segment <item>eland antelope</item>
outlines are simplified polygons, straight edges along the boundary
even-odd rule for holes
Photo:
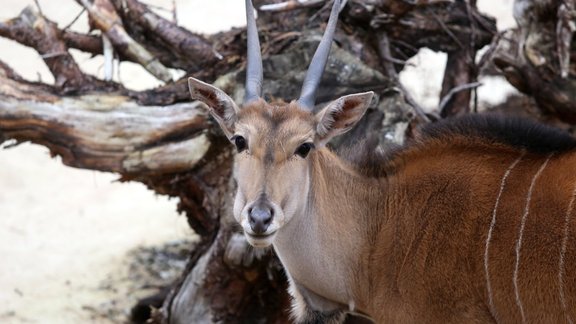
[[[330,139],[349,130],[364,114],[371,101],[372,92],[347,95],[335,100],[317,112],[313,112],[316,90],[327,59],[337,21],[341,1],[335,0],[325,32],[307,73],[300,98],[289,103],[272,105],[261,99],[262,63],[252,3],[246,0],[247,13],[248,53],[245,100],[240,108],[223,91],[193,78],[188,79],[192,98],[203,101],[225,134],[237,148],[233,172],[238,186],[232,213],[243,229],[248,242],[255,247],[273,246],[287,273],[293,302],[293,318],[300,323],[341,323],[347,313],[362,314],[377,323],[574,323],[576,319],[576,142],[572,137],[553,129],[520,120],[473,116],[430,124],[422,129],[417,139],[388,153],[340,158],[325,146]]]

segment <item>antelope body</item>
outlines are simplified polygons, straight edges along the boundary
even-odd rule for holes
[[[560,132],[524,121],[475,116],[433,124],[424,128],[416,141],[379,157],[373,152],[368,166],[351,161],[363,161],[362,155],[343,160],[324,146],[331,138],[348,130],[362,117],[372,98],[372,93],[353,94],[338,99],[313,114],[314,94],[327,57],[340,3],[335,1],[326,33],[313,60],[299,100],[274,107],[260,98],[261,63],[251,1],[246,0],[249,36],[246,99],[241,109],[221,90],[192,78],[189,83],[192,97],[205,102],[216,120],[238,150],[234,166],[234,175],[238,184],[233,214],[243,228],[248,242],[256,247],[273,246],[286,270],[290,283],[295,321],[302,323],[341,323],[347,312],[361,314],[378,323],[574,323],[576,318],[576,176],[573,171],[576,164],[576,141]]]

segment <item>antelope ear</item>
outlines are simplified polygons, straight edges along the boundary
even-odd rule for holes
[[[351,129],[363,116],[370,104],[374,93],[372,92],[365,92],[356,94],[346,95],[332,102],[316,114],[317,123],[316,132],[316,140],[318,145],[324,145],[333,137],[344,133]]]
[[[198,100],[206,104],[209,108],[210,113],[218,123],[228,138],[231,138],[234,132],[233,127],[239,108],[232,99],[223,91],[211,85],[191,77],[188,80],[188,84],[192,99]]]

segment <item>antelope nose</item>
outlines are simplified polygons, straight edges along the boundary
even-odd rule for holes
[[[261,234],[265,233],[272,221],[273,216],[273,212],[271,208],[264,206],[256,205],[249,210],[249,223],[251,228],[255,234]]]

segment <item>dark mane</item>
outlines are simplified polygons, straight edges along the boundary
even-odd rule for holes
[[[471,114],[461,117],[451,118],[428,124],[421,128],[421,141],[425,143],[426,139],[438,139],[450,142],[456,135],[472,139],[479,139],[493,143],[497,143],[539,154],[568,151],[576,148],[576,139],[565,131],[524,118]],[[346,161],[361,174],[368,177],[382,177],[387,175],[389,171],[388,162],[405,150],[411,147],[409,143],[403,146],[390,145],[386,147],[380,147],[377,136],[370,136],[370,138],[353,141],[337,150],[337,154]]]
[[[493,115],[484,115],[472,114],[461,117],[447,119],[426,125],[421,130],[424,141],[426,138],[443,139],[449,139],[456,135],[472,138],[480,138],[495,143],[505,144],[515,148],[527,150],[529,152],[544,154],[548,153],[568,151],[576,148],[576,139],[565,131],[522,118],[506,117],[501,117]]]
[[[389,167],[387,169],[388,162],[392,160],[397,153],[401,151],[402,147],[391,143],[383,147],[379,142],[377,136],[371,136],[367,139],[365,138],[350,143],[339,148],[336,152],[339,157],[346,161],[358,172],[364,176],[376,178],[387,176]]]

